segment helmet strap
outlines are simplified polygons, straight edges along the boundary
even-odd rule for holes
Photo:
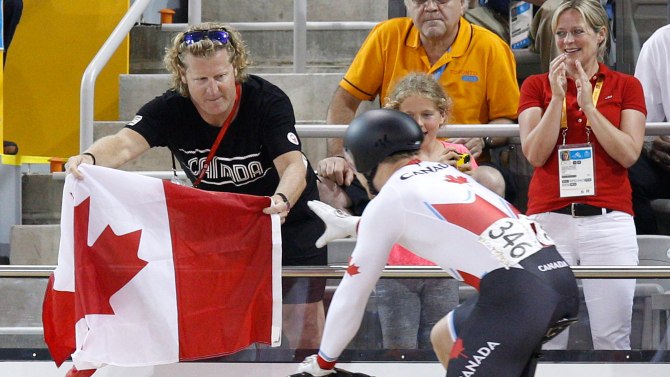
[[[369,172],[362,175],[366,178],[368,185],[368,189],[371,194],[375,196],[379,194],[379,192],[375,187],[373,183],[373,180],[377,172],[377,170],[378,166],[375,167]]]

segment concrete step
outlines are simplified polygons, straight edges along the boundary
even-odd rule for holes
[[[58,264],[58,253],[60,237],[60,215],[52,219],[52,224],[36,225],[17,225],[13,227],[11,232],[10,261],[12,265],[54,265]],[[60,208],[61,201],[52,203]]]
[[[326,31],[310,30],[307,34],[307,63],[310,71],[341,70],[348,65],[362,42],[368,34],[368,30],[344,31]],[[253,2],[241,2],[229,0],[219,1],[202,1],[202,20],[231,23],[240,22],[289,22],[293,20],[293,0],[280,0],[263,3],[263,7]],[[255,69],[262,71],[285,71],[291,68],[293,57],[293,37],[291,31],[241,31],[244,40],[248,47]],[[378,22],[388,18],[388,1],[378,1],[343,0],[335,2],[327,0],[309,0],[307,4],[307,21],[359,21]],[[131,73],[154,73],[165,72],[162,62],[165,47],[169,45],[171,38],[177,33],[161,31],[158,25],[140,25],[131,30]]]
[[[342,71],[346,69],[370,30],[331,31],[315,30],[308,30],[307,35],[306,63],[309,72],[323,72]],[[252,63],[252,70],[259,72],[291,72],[293,62],[293,31],[241,31],[242,37],[246,44]],[[130,52],[130,73],[166,73],[162,59],[166,48],[176,33],[163,31],[158,26],[150,25],[141,25],[133,28],[130,34],[131,41]]]
[[[34,225],[54,223],[54,219],[60,219],[61,204],[64,181],[54,181],[49,173],[37,174],[25,174],[21,176],[22,186],[22,194],[21,196],[23,225]]]
[[[41,327],[42,304],[47,283],[47,279],[43,278],[2,278],[0,281],[0,313],[0,327],[12,328],[21,327]],[[26,335],[2,334],[0,337],[0,348],[45,348],[44,339],[42,335]]]
[[[242,2],[235,0],[202,0],[202,21],[241,22],[282,21],[293,21],[294,0],[278,0],[263,2],[261,7],[259,3],[249,2]],[[328,0],[307,0],[307,21],[361,21],[382,20],[388,18],[388,1],[372,0],[340,0],[336,1]]]

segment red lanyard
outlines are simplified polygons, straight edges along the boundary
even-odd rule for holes
[[[232,110],[224,122],[218,135],[210,150],[210,151],[196,180],[192,186],[197,188],[209,167],[210,164],[217,150],[222,139],[231,123],[233,118],[238,110],[241,99],[240,96],[241,86],[238,82],[236,85],[236,97],[233,106]]]

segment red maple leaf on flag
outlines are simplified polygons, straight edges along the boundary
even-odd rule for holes
[[[90,198],[88,198],[74,208],[75,260],[75,271],[76,317],[75,322],[89,314],[115,314],[110,304],[110,298],[130,281],[149,262],[139,259],[137,255],[142,231],[138,230],[124,235],[116,235],[108,224],[93,245],[88,247],[87,241],[89,232]]]
[[[67,373],[65,377],[89,377],[93,375],[96,371],[98,369],[79,370],[75,367],[73,366]]]
[[[450,183],[463,184],[468,183],[468,182],[467,178],[461,176],[457,177],[451,175],[447,175],[444,180]]]

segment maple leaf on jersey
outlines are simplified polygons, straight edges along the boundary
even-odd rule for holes
[[[450,359],[456,359],[460,357],[466,358],[467,360],[468,356],[463,352],[465,351],[462,340],[461,338],[457,338],[457,339],[454,343],[452,349],[450,353]]]
[[[75,252],[75,267],[76,321],[89,314],[115,314],[110,304],[110,298],[123,287],[149,263],[137,257],[141,234],[141,230],[122,235],[116,235],[108,224],[93,245],[88,246],[87,242],[89,230],[90,198],[88,198],[74,208]]]
[[[350,276],[353,276],[360,273],[359,268],[359,266],[352,264],[351,260],[351,256],[350,258],[348,267],[346,271]]]
[[[463,176],[456,177],[451,175],[447,175],[444,180],[450,183],[463,184],[468,183],[468,181],[466,177],[461,177]]]

